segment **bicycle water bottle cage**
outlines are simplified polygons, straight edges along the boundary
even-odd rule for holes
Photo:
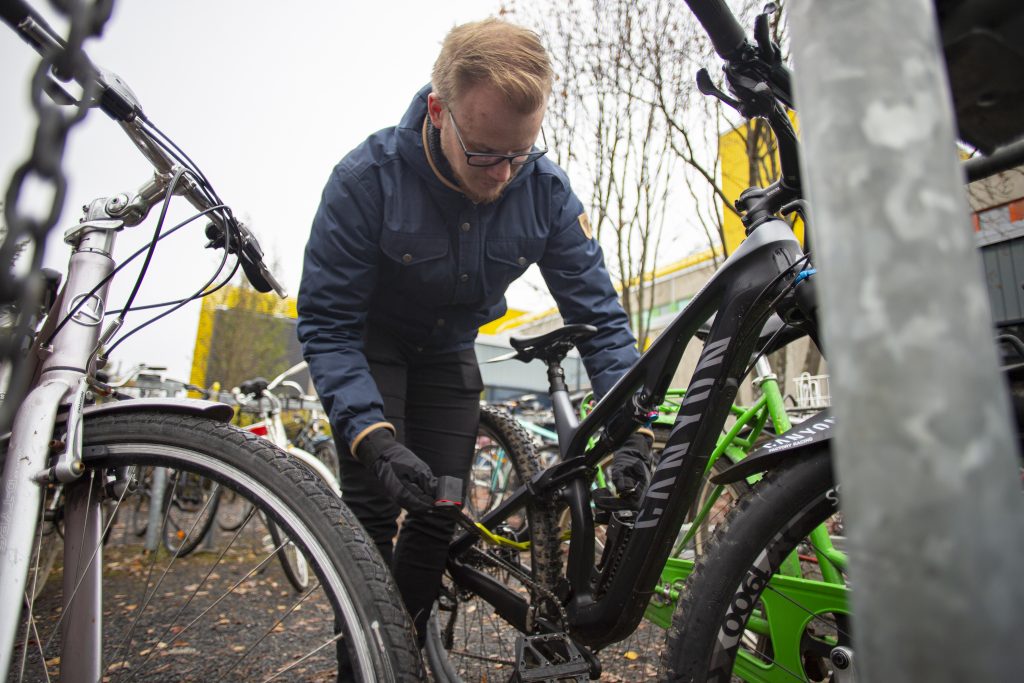
[[[251,395],[257,398],[261,397],[268,387],[269,383],[265,378],[259,377],[243,382],[239,387],[239,390],[242,394]]]
[[[574,346],[596,334],[598,330],[593,325],[576,324],[568,325],[548,333],[533,337],[514,337],[510,339],[510,344],[516,351],[515,359],[528,362],[534,359],[540,359],[549,364],[561,362]]]

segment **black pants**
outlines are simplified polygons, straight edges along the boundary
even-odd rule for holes
[[[474,350],[440,354],[421,351],[386,331],[371,327],[364,333],[365,351],[371,373],[383,397],[385,418],[395,426],[398,439],[426,463],[437,477],[444,475],[457,477],[465,481],[469,474],[479,422],[479,401],[483,386]],[[453,521],[435,514],[407,514],[394,545],[400,508],[390,498],[373,473],[351,456],[346,444],[339,444],[343,500],[365,527],[392,571],[403,600],[414,622],[421,645],[431,607],[437,596],[454,525]]]

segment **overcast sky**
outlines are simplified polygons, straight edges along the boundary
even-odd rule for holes
[[[499,0],[380,0],[376,2],[316,1],[276,4],[238,0],[178,0],[171,2],[120,0],[102,38],[88,42],[87,51],[96,63],[119,74],[133,88],[149,118],[198,163],[223,199],[253,228],[292,296],[297,289],[310,222],[331,168],[346,152],[375,130],[397,123],[417,89],[427,81],[442,38],[453,25],[495,14]],[[58,236],[80,216],[80,206],[94,198],[136,188],[150,175],[150,168],[115,124],[96,110],[72,134],[64,162],[69,178],[68,201],[47,251],[48,265],[65,271],[69,251]],[[28,86],[36,54],[4,25],[0,25],[0,89],[4,94],[0,117],[0,182],[5,190],[12,171],[27,155],[36,124],[28,102]],[[138,300],[141,304],[176,298],[196,290],[212,273],[221,253],[204,250],[201,223],[164,241]],[[195,303],[135,336],[119,348],[114,361],[167,365],[174,377],[189,375],[199,308]],[[152,232],[156,211],[148,222],[121,235],[115,256],[125,257],[144,243]],[[535,308],[546,306],[524,286],[512,293],[510,304]],[[124,299],[133,279],[123,276],[110,302],[115,308]],[[150,316],[145,312],[128,317],[126,330]],[[38,0],[34,4],[48,17],[49,5]],[[188,206],[179,199],[179,217],[187,215]]]

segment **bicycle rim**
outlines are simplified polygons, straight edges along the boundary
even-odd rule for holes
[[[147,553],[142,542],[120,521],[110,523],[108,546],[83,548],[74,557],[66,550],[63,567],[100,566],[103,575],[102,616],[102,659],[99,678],[112,681],[251,680],[337,680],[339,665],[352,668],[354,680],[419,680],[420,665],[410,626],[398,602],[387,572],[350,513],[307,470],[270,445],[229,426],[184,416],[137,415],[102,417],[86,423],[85,472],[116,510],[130,505],[130,491],[147,467],[164,467],[215,483],[234,494],[230,504],[251,510],[234,532],[212,525],[210,542],[187,558],[162,548]],[[64,651],[63,615],[94,596],[71,575],[51,583],[23,619],[22,640],[14,661],[25,661],[23,680],[42,680],[69,673],[61,669],[78,666]],[[290,542],[304,555],[311,571],[309,588],[298,595],[291,590],[276,558]],[[271,544],[260,515],[274,521],[282,542]],[[197,533],[195,524],[185,534]]]

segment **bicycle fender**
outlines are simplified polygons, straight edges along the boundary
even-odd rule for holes
[[[831,439],[835,420],[828,408],[801,423],[755,450],[731,467],[711,478],[712,483],[719,485],[734,483],[755,474],[763,473],[776,467],[783,462],[812,446]]]
[[[115,413],[126,413],[144,411],[162,412],[180,414],[187,414],[210,419],[220,422],[229,422],[235,413],[232,407],[223,403],[198,399],[155,397],[121,400],[88,406],[82,411],[85,417]]]

